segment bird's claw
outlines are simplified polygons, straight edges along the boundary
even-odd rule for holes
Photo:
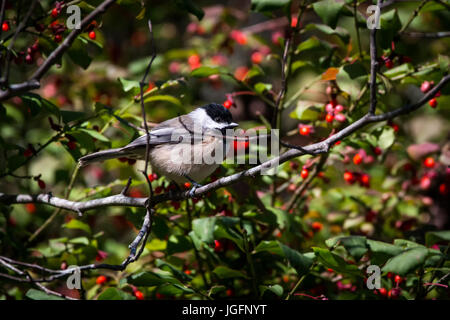
[[[189,196],[190,198],[194,198],[196,189],[202,187],[202,185],[195,182],[192,182],[193,187],[191,188],[189,192]]]

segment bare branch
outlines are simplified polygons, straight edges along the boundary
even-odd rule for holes
[[[33,74],[30,79],[21,83],[8,86],[5,90],[0,90],[0,101],[3,101],[7,99],[21,94],[30,90],[40,88],[40,81],[43,76],[60,58],[70,47],[75,40],[92,21],[99,15],[105,12],[116,0],[106,0],[81,21],[81,27],[78,29],[74,29],[66,38],[48,57],[42,64]],[[4,80],[8,79],[6,76]]]

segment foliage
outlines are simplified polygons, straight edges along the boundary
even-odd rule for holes
[[[369,77],[370,73],[369,34],[363,13],[370,1],[357,1],[358,11],[354,12],[353,1],[292,1],[254,0],[237,9],[221,4],[211,8],[209,1],[180,0],[173,2],[118,1],[77,36],[70,48],[41,80],[41,88],[2,100],[0,107],[0,194],[48,194],[76,201],[85,201],[119,194],[132,176],[128,196],[139,198],[149,196],[141,171],[145,162],[121,158],[78,169],[77,158],[92,152],[125,145],[143,133],[138,87],[152,51],[146,21],[151,18],[157,54],[143,98],[148,120],[156,124],[208,102],[229,102],[235,120],[243,128],[281,128],[283,140],[298,145],[310,145],[338,132],[367,113],[370,100]],[[282,163],[274,176],[257,176],[211,192],[199,199],[161,202],[156,206],[151,235],[139,260],[127,266],[124,273],[101,268],[82,272],[83,291],[67,288],[65,277],[46,284],[51,290],[73,298],[136,300],[140,291],[146,299],[194,298],[335,299],[448,299],[449,270],[449,190],[450,186],[448,129],[450,89],[447,84],[436,98],[437,108],[426,106],[402,118],[371,124],[335,144],[326,155],[304,156]],[[58,270],[93,263],[120,264],[129,254],[128,245],[141,227],[146,210],[139,207],[107,207],[84,212],[80,217],[75,213],[38,203],[12,204],[0,200],[0,255]],[[390,5],[382,10],[381,27],[377,34],[379,72],[376,77],[377,113],[387,112],[419,100],[425,91],[423,84],[436,85],[448,72],[448,38],[410,38],[405,30],[432,32],[449,29],[449,12],[441,2],[430,2],[414,17],[416,2]],[[23,13],[16,1],[7,1],[5,19],[10,27],[0,35],[2,76],[8,51],[11,56],[9,82],[22,83],[39,67],[72,31],[63,26],[68,15],[59,2],[42,0],[33,12],[32,17],[12,48],[8,48]],[[2,278],[1,299],[61,299],[29,283]],[[224,163],[204,184],[255,166]],[[381,267],[381,290],[367,289],[368,265]],[[164,177],[151,176],[155,195],[172,190]],[[93,11],[100,1],[78,1],[83,17]],[[279,127],[273,118],[279,91],[287,89],[278,106]],[[283,88],[281,65],[286,65],[287,86]],[[282,59],[286,44],[292,35],[287,59]],[[1,274],[15,275],[13,271],[0,265]],[[61,8],[53,18],[53,8]]]

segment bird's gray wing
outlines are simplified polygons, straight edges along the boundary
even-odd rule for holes
[[[190,141],[190,135],[189,131],[185,129],[182,123],[190,123],[191,119],[184,115],[185,116],[178,117],[171,119],[165,121],[159,124],[155,127],[149,132],[150,136],[149,146],[155,146],[163,144],[173,144]],[[147,141],[147,135],[143,135],[124,147],[122,149],[127,150],[138,148],[146,147]]]

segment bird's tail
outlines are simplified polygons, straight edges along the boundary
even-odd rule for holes
[[[116,149],[111,149],[97,152],[81,157],[78,161],[80,167],[86,166],[87,165],[93,162],[102,161],[115,158],[126,157],[132,154],[130,151],[124,150],[122,149],[124,148],[118,148]]]

